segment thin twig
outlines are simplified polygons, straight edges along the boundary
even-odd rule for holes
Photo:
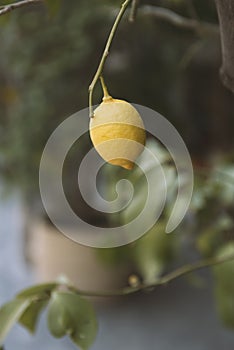
[[[234,93],[234,44],[233,46],[234,40],[234,27],[233,23],[234,19],[234,0],[215,0],[219,20],[220,28],[220,35],[222,58],[222,65],[220,69],[220,75],[223,85],[228,89]]]
[[[194,19],[187,18],[178,14],[173,11],[172,10],[160,7],[148,5],[144,5],[146,6],[142,6],[139,8],[139,12],[143,15],[150,15],[155,17],[161,20],[163,20],[173,25],[183,29],[188,29],[200,34],[218,35],[219,33],[219,27],[218,25]]]
[[[129,18],[129,22],[134,22],[136,18],[139,5],[139,2],[141,1],[137,0],[132,0],[132,5],[130,11]]]
[[[15,9],[26,6],[33,4],[44,2],[44,0],[23,0],[18,2],[6,5],[0,6],[0,16],[10,12],[14,10]]]
[[[68,289],[73,292],[83,296],[96,297],[115,297],[128,295],[136,293],[141,291],[154,289],[159,286],[165,285],[174,280],[192,272],[205,268],[213,266],[234,260],[234,256],[233,254],[226,257],[218,258],[214,257],[191,264],[185,265],[166,275],[160,278],[153,284],[148,285],[142,284],[135,287],[128,287],[121,289],[109,291],[90,291],[80,290],[73,286],[67,285]]]
[[[108,38],[106,44],[104,51],[102,56],[97,70],[91,83],[89,87],[89,104],[90,116],[92,119],[93,115],[93,91],[98,80],[102,73],[104,66],[106,60],[109,53],[109,50],[113,40],[115,34],[119,24],[129,4],[132,0],[126,0],[122,5],[120,10],[116,18]]]

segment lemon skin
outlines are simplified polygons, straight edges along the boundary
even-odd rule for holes
[[[107,162],[124,168],[130,170],[134,167],[134,163],[136,159],[144,149],[146,135],[143,122],[137,110],[129,103],[123,100],[114,99],[110,97],[103,100],[103,101],[94,112],[94,116],[90,120],[90,137],[95,148],[102,158]]]

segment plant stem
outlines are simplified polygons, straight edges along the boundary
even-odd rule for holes
[[[29,5],[33,4],[40,3],[44,2],[44,0],[22,0],[24,1],[19,1],[15,3],[9,4],[4,5],[0,6],[0,16],[12,11],[12,10]]]
[[[143,15],[149,15],[169,23],[179,28],[185,29],[193,31],[201,36],[206,35],[211,35],[217,37],[219,34],[219,26],[208,22],[200,21],[182,16],[169,9],[157,6],[151,5],[144,5],[139,8],[139,13]]]
[[[137,12],[139,4],[139,0],[132,0],[132,4],[129,16],[129,20],[130,22],[134,22],[136,18],[137,14]]]
[[[100,76],[101,76],[104,66],[106,60],[109,53],[109,50],[113,40],[115,34],[119,24],[129,4],[132,0],[126,0],[122,5],[120,10],[116,18],[107,40],[105,48],[98,67],[93,79],[89,87],[89,106],[90,116],[92,119],[93,115],[93,91]]]
[[[159,286],[165,285],[174,280],[185,275],[190,273],[204,268],[213,266],[234,260],[234,256],[233,254],[226,257],[219,258],[213,257],[205,260],[199,261],[193,264],[189,264],[181,267],[170,273],[160,278],[153,284],[148,285],[144,284],[139,285],[135,287],[126,287],[122,289],[115,290],[109,291],[90,291],[80,290],[73,286],[67,285],[68,289],[73,292],[83,296],[96,297],[115,297],[128,295],[136,293],[141,291],[154,289]]]

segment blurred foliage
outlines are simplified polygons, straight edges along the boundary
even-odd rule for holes
[[[169,206],[172,210],[172,202],[174,204],[176,183],[176,170],[169,164],[170,157],[168,152],[154,140],[147,141],[147,148],[158,160],[163,169],[167,186],[167,201],[166,206],[168,210],[165,210],[159,220],[143,237],[129,245],[119,248],[99,250],[98,254],[105,262],[118,264],[120,257],[122,262],[131,264],[134,270],[141,275],[143,282],[149,284],[155,282],[171,261],[175,258],[178,244],[175,234],[169,235],[165,234],[165,229],[170,213]],[[106,164],[103,173],[106,184],[105,189],[105,195],[109,200],[113,200],[116,195],[116,185],[119,180],[124,178],[130,182],[134,189],[133,198],[126,208],[122,210],[128,200],[128,191],[125,190],[126,182],[120,182],[118,185],[118,204],[120,208],[116,207],[117,213],[110,214],[109,218],[111,227],[114,224],[122,226],[127,224],[139,215],[143,210],[148,193],[148,184],[147,179],[152,178],[155,184],[155,188],[159,198],[162,195],[164,187],[158,179],[159,174],[157,167],[148,157],[143,154],[139,158],[138,165],[131,172],[114,167]],[[157,202],[154,197],[153,203],[148,204],[153,209],[144,214],[144,220],[143,225],[148,222],[154,222],[155,217],[159,208],[157,208]]]
[[[160,161],[166,178],[168,193],[164,210],[158,221],[144,236],[133,243],[119,248],[99,250],[98,255],[104,263],[113,264],[127,263],[131,265],[134,272],[139,275],[143,283],[150,284],[154,283],[173,265],[191,261],[191,255],[195,257],[201,256],[205,258],[226,256],[225,254],[231,254],[234,242],[234,167],[231,163],[231,158],[227,166],[226,161],[217,160],[212,164],[195,168],[195,178],[194,191],[191,204],[184,220],[174,232],[169,235],[165,233],[165,228],[171,213],[177,193],[176,168],[170,161],[170,155],[159,143],[152,139],[147,142],[147,147]],[[144,172],[137,166],[130,172],[108,165],[105,166],[104,174],[106,182],[106,196],[110,201],[116,198],[116,185],[120,179],[124,178],[130,181],[134,188],[133,198],[127,208],[110,216],[111,225],[125,225],[138,216],[144,207],[148,189],[145,177],[152,174],[157,187],[158,177],[155,165],[143,153],[138,161]],[[229,262],[215,268],[216,274],[216,284],[218,309],[223,320],[230,326],[234,325],[234,313],[230,311],[228,305],[234,301],[234,291],[232,287],[233,262]],[[121,182],[118,189],[120,207],[127,202],[125,184]],[[203,286],[202,280],[195,275],[187,280],[194,285]],[[156,201],[152,201],[152,211],[148,214],[155,216]],[[146,222],[151,218],[145,217]]]
[[[62,1],[60,0],[46,0],[46,4],[49,11],[49,14],[52,16],[56,15],[60,9]]]
[[[2,26],[0,37],[2,44],[0,87],[3,92],[1,108],[1,131],[2,169],[9,181],[14,181],[30,193],[37,191],[38,167],[42,151],[46,141],[53,130],[63,119],[77,110],[85,107],[87,100],[87,86],[95,68],[92,63],[99,60],[97,51],[98,39],[93,37],[93,31],[95,27],[100,27],[100,36],[107,27],[102,25],[105,12],[99,10],[98,1],[92,1],[93,10],[97,13],[93,19],[86,1],[71,1],[68,8],[65,4],[55,16],[48,18],[47,11],[40,6],[24,10],[15,11],[6,23]],[[77,21],[77,13],[79,13],[79,18]]]
[[[196,182],[191,209],[196,214],[196,229],[198,233],[196,243],[198,250],[206,257],[213,256],[220,247],[224,243],[234,239],[234,166],[224,164],[219,166],[216,164],[209,172],[206,168],[197,172],[200,179]]]

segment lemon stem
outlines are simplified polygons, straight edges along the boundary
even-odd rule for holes
[[[100,76],[101,86],[102,84],[103,96],[103,101],[108,100],[112,98],[109,94],[107,87],[104,80],[103,76]]]
[[[89,112],[91,119],[93,116],[93,91],[95,87],[97,82],[101,75],[108,55],[109,54],[109,50],[116,32],[119,24],[128,6],[132,0],[125,0],[121,7],[121,8],[115,20],[113,25],[106,43],[106,45],[102,56],[98,67],[93,79],[89,87]]]

